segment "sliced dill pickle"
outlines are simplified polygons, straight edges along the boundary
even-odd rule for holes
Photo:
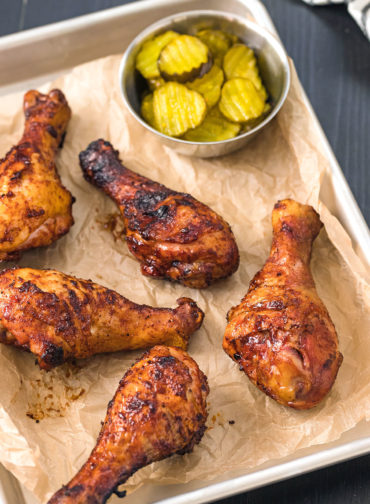
[[[244,123],[241,128],[240,133],[244,133],[251,130],[252,129],[256,126],[263,121],[270,111],[271,109],[271,105],[267,103],[265,103],[264,107],[263,112],[260,116],[254,119],[252,119]]]
[[[202,77],[191,82],[186,84],[188,88],[197,91],[202,94],[204,98],[209,109],[213,107],[218,101],[220,97],[221,93],[221,87],[223,83],[224,79],[224,74],[220,67],[214,64],[209,72],[208,72]]]
[[[175,81],[183,83],[199,78],[209,71],[212,65],[212,55],[209,49],[201,40],[196,37],[188,35],[179,35],[165,46],[160,53],[158,61],[158,65],[161,76],[168,81]]]
[[[176,82],[168,82],[153,92],[153,106],[156,128],[161,132],[170,136],[179,136],[183,134],[191,128],[195,128],[203,121],[207,109],[205,100],[201,94],[193,90],[189,90],[186,86]]]
[[[223,68],[227,79],[240,78],[250,79],[256,88],[260,93],[263,100],[267,100],[267,93],[260,76],[256,58],[253,50],[248,47],[244,44],[236,44],[227,51],[224,57],[223,64]]]
[[[268,95],[267,91],[262,82],[262,80],[259,75],[252,79],[251,79],[259,93],[260,93],[261,97],[264,101],[266,101],[268,97]]]
[[[229,49],[225,55],[223,63],[223,68],[225,72],[227,79],[231,79],[236,77],[249,78],[250,71],[254,72],[254,70],[257,66],[257,61],[253,50],[248,47],[244,44],[238,44],[234,45]]]
[[[151,93],[145,96],[142,101],[141,106],[141,114],[145,121],[151,126],[156,129],[157,129],[155,121],[153,106],[153,94]]]
[[[229,121],[219,112],[218,106],[210,109],[202,123],[196,128],[188,130],[183,137],[186,140],[196,142],[210,142],[226,140],[237,136],[240,130],[240,125]]]
[[[244,122],[258,117],[263,113],[265,104],[261,96],[250,79],[235,78],[227,81],[224,85],[221,92],[221,97],[218,105],[221,112],[227,119],[237,122]]]
[[[220,30],[206,29],[197,32],[197,37],[205,44],[206,44],[211,51],[214,59],[214,63],[219,64],[217,65],[222,66],[223,57],[231,46],[234,41],[231,36],[227,33]]]
[[[265,103],[263,113],[264,118],[266,116],[267,116],[271,109],[271,105],[269,103]]]
[[[157,61],[161,51],[170,41],[179,36],[179,34],[173,31],[167,31],[147,41],[143,44],[136,58],[136,67],[146,79],[154,79],[160,77]]]
[[[163,78],[159,77],[151,79],[149,79],[147,80],[149,89],[152,91],[159,88],[160,87],[166,82]]]
[[[250,125],[253,127],[263,120],[268,114],[269,113],[271,109],[271,105],[269,103],[265,103],[264,106],[263,111],[261,115],[254,119],[252,119],[246,122],[245,125]]]

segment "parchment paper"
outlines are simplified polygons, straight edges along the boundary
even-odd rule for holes
[[[186,295],[196,300],[206,314],[204,325],[191,339],[189,351],[209,378],[210,389],[208,430],[192,454],[174,457],[138,471],[125,486],[130,492],[142,484],[187,482],[193,479],[208,480],[233,469],[251,468],[271,459],[278,459],[310,445],[332,441],[370,415],[370,297],[365,268],[352,249],[350,239],[339,223],[319,201],[320,184],[327,162],[311,118],[303,103],[294,69],[291,89],[285,106],[275,121],[255,140],[237,153],[217,159],[204,160],[180,156],[156,140],[135,121],[124,108],[117,83],[119,56],[112,56],[77,67],[69,74],[43,87],[43,92],[57,86],[65,92],[73,112],[65,143],[56,161],[63,181],[77,199],[73,209],[75,223],[69,234],[49,248],[25,253],[20,264],[40,268],[48,267],[95,281],[116,290],[135,302],[161,306],[174,306],[176,298]],[[313,246],[312,269],[318,290],[337,328],[344,361],[333,389],[322,404],[310,411],[296,411],[279,405],[255,388],[221,348],[227,309],[239,302],[248,289],[249,282],[268,256],[272,233],[270,221],[274,202],[288,196],[318,208],[325,226]],[[0,461],[43,502],[75,473],[85,461],[95,443],[107,406],[122,376],[140,352],[120,353],[95,357],[75,365],[66,365],[46,374],[35,365],[33,356],[0,344]],[[84,181],[78,163],[78,153],[99,136],[111,141],[127,166],[174,189],[190,193],[222,215],[232,226],[241,254],[240,269],[232,277],[202,291],[143,277],[123,240],[115,239],[103,224],[109,214],[116,211],[113,202],[101,192]],[[19,140],[23,129],[22,93],[0,99],[0,155]]]

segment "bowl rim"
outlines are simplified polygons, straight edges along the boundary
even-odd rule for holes
[[[128,46],[122,56],[118,72],[119,84],[121,95],[126,106],[133,117],[145,128],[167,141],[169,140],[179,144],[200,146],[205,145],[222,145],[232,143],[236,141],[253,135],[265,126],[277,115],[285,101],[289,91],[291,82],[291,75],[288,55],[278,37],[256,23],[256,22],[245,19],[237,14],[219,10],[198,9],[200,10],[184,11],[167,16],[151,24],[138,33]],[[128,98],[123,82],[123,76],[127,61],[134,49],[148,37],[158,30],[166,28],[166,26],[177,18],[184,17],[195,18],[201,16],[206,16],[234,20],[255,32],[263,36],[276,51],[283,62],[284,74],[284,87],[280,96],[274,107],[266,117],[257,125],[248,131],[226,140],[213,141],[209,142],[191,141],[167,135],[162,133],[149,125],[135,110],[132,106]]]

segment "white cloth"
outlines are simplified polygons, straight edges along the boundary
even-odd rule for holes
[[[361,28],[367,38],[370,40],[370,0],[304,0],[306,4],[315,5],[326,5],[344,3],[348,4],[348,10],[357,23]]]

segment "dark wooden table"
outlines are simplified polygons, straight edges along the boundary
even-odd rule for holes
[[[294,59],[299,75],[357,201],[366,220],[370,221],[370,44],[347,13],[345,6],[310,8],[298,0],[262,0],[268,9],[289,54]],[[370,504],[370,459],[369,455],[227,499],[221,500],[217,504],[265,504],[269,502],[276,504]],[[129,2],[122,0],[0,0],[0,35],[7,34],[115,6]]]

